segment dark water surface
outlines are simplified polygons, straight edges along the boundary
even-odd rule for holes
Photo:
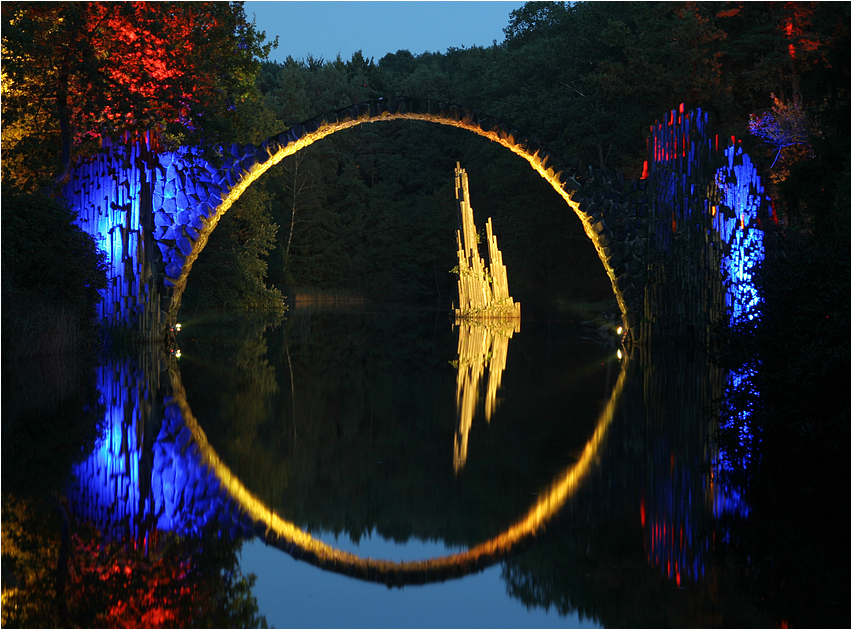
[[[713,442],[712,401],[720,395],[726,378],[690,351],[657,350],[620,359],[616,345],[585,338],[578,327],[566,323],[524,320],[520,327],[454,327],[445,312],[330,312],[297,310],[281,322],[185,323],[179,338],[180,356],[114,360],[98,370],[98,382],[79,385],[84,369],[52,366],[4,371],[3,400],[4,555],[8,529],[24,511],[16,497],[49,494],[69,467],[74,477],[64,491],[71,530],[90,533],[76,536],[66,590],[71,622],[179,625],[197,613],[199,592],[233,616],[201,625],[239,624],[240,575],[259,576],[251,591],[271,627],[497,627],[778,626],[788,622],[782,605],[765,597],[746,554],[732,552],[752,509],[736,486],[726,485]],[[393,579],[370,568],[364,581],[269,536],[270,526],[249,518],[244,497],[251,495],[262,508],[331,546],[367,558],[402,561],[451,556],[495,540],[546,504],[553,509],[504,553],[461,568],[422,574],[429,583],[388,588]],[[18,575],[33,556],[4,556],[4,589],[25,584]],[[92,593],[100,593],[109,616],[83,616]],[[61,510],[44,521],[57,548]],[[74,565],[88,553],[93,566],[122,566],[121,572]],[[63,424],[69,433],[63,441],[55,437],[49,423]],[[33,587],[33,600],[43,603],[52,596]],[[43,561],[55,568],[58,549]],[[232,477],[245,489],[234,495]]]

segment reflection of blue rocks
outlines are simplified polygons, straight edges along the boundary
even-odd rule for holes
[[[174,397],[165,396],[160,403],[147,388],[135,386],[157,381],[146,377],[139,365],[146,362],[128,360],[112,363],[99,369],[99,388],[107,408],[101,435],[94,450],[86,460],[74,467],[74,480],[68,490],[69,503],[77,517],[90,521],[110,539],[131,538],[139,541],[155,529],[185,535],[197,534],[206,527],[218,527],[231,536],[251,535],[253,527],[227,499],[226,493],[201,458],[199,449]],[[160,426],[156,437],[151,437],[154,426]]]
[[[290,521],[282,518],[244,486],[213,450],[188,405],[176,364],[171,359],[168,388],[157,385],[162,372],[144,359],[112,363],[101,370],[101,388],[107,411],[98,448],[75,469],[76,479],[68,491],[71,509],[78,520],[86,520],[102,531],[105,540],[148,545],[149,535],[167,531],[184,537],[211,531],[235,539],[259,535],[266,543],[320,568],[370,581],[396,585],[442,581],[475,573],[501,560],[522,541],[536,535],[574,493],[595,463],[617,406],[624,379],[622,372],[590,438],[577,458],[556,474],[525,513],[521,511],[496,535],[455,554],[421,561],[399,562],[362,558],[322,543]]]
[[[87,459],[73,468],[74,481],[68,491],[69,501],[76,514],[94,520],[106,537],[119,538],[128,534],[137,539],[144,536],[148,529],[151,498],[145,489],[150,485],[146,479],[146,459],[144,455],[145,432],[142,417],[152,394],[144,387],[128,386],[135,383],[145,384],[144,373],[135,361],[124,359],[98,369],[98,387],[106,407],[101,434],[93,451]]]
[[[167,396],[165,402],[164,417],[159,435],[153,446],[154,474],[152,478],[152,495],[153,515],[158,529],[186,535],[193,535],[210,526],[219,527],[233,538],[244,535],[250,536],[252,532],[251,523],[244,523],[206,465],[202,462],[198,446],[193,440],[192,433],[184,421],[180,408],[173,398]]]

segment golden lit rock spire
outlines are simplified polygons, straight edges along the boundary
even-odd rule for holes
[[[520,304],[514,303],[509,294],[506,269],[493,232],[490,217],[486,224],[489,265],[485,264],[479,253],[477,233],[470,202],[467,173],[457,163],[455,171],[455,192],[459,223],[457,235],[459,305],[456,311],[457,317],[483,319],[512,319],[520,317]]]
[[[468,436],[475,414],[480,384],[487,370],[488,378],[485,402],[485,416],[488,423],[496,407],[496,397],[505,367],[509,340],[514,332],[520,332],[520,304],[514,303],[509,293],[506,269],[494,235],[490,217],[485,225],[489,265],[485,264],[479,254],[478,237],[471,207],[467,174],[457,162],[455,172],[455,193],[459,224],[457,235],[459,306],[455,311],[459,334],[456,406],[458,423],[454,446],[454,468],[457,474],[466,461]]]

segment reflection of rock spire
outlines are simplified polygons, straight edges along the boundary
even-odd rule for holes
[[[485,399],[485,418],[488,423],[497,405],[496,395],[501,383],[503,370],[505,369],[509,340],[515,332],[520,332],[520,319],[515,319],[510,322],[492,320],[488,322],[459,319],[458,367],[456,401],[458,425],[454,446],[454,468],[457,473],[463,466],[466,460],[468,435],[475,415],[480,385],[487,370],[488,378]]]

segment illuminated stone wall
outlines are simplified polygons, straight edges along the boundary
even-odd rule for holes
[[[233,190],[243,191],[239,184],[256,162],[254,147],[235,147],[223,158],[221,167],[215,167],[191,150],[183,148],[173,152],[157,151],[156,143],[145,137],[123,145],[106,144],[98,155],[77,165],[64,192],[78,216],[77,224],[94,238],[107,257],[109,284],[99,309],[100,318],[107,324],[132,328],[156,340],[167,338],[176,318],[189,269],[221,216],[233,201]]]
[[[140,330],[159,330],[164,324],[159,308],[158,277],[158,262],[147,236],[150,232],[151,210],[152,155],[146,138],[138,142],[124,146],[105,146],[101,152],[90,160],[78,164],[64,190],[64,194],[78,214],[78,225],[94,238],[99,247],[106,255],[109,282],[98,310],[101,319],[108,324],[136,328]]]
[[[661,336],[668,342],[685,342],[707,347],[712,323],[728,321],[750,311],[753,316],[759,299],[750,278],[756,265],[763,259],[764,230],[773,228],[777,223],[771,203],[751,162],[734,138],[720,139],[711,129],[706,111],[685,111],[680,107],[653,124],[648,142],[649,156],[646,169],[651,202],[649,206],[645,288],[641,337]]]

